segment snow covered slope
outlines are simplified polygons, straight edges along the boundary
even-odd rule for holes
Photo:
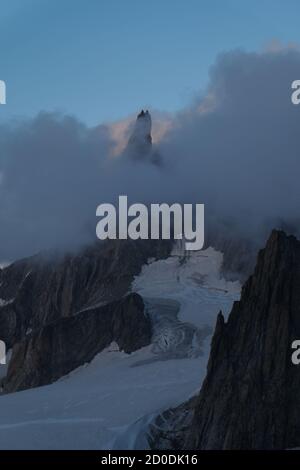
[[[76,370],[68,376],[51,385],[0,397],[0,449],[67,449],[146,448],[145,432],[148,424],[156,414],[187,399],[198,390],[205,374],[210,339],[216,316],[221,308],[226,316],[234,300],[239,298],[240,287],[238,282],[227,282],[219,276],[223,256],[211,248],[200,252],[194,252],[187,256],[175,249],[168,259],[151,262],[143,268],[142,273],[133,282],[132,289],[144,297],[148,311],[152,318],[154,331],[152,345],[128,355],[118,351],[117,345],[113,344],[99,355],[89,364]]]

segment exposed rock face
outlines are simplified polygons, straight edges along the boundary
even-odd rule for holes
[[[132,135],[131,136],[128,143],[128,147],[132,152],[132,156],[136,157],[139,155],[144,155],[150,152],[152,148],[152,139],[151,134],[152,122],[150,114],[148,111],[144,112],[143,109],[137,117]]]
[[[157,165],[161,164],[161,159],[157,151],[154,150],[152,144],[152,138],[151,134],[152,124],[151,116],[148,110],[142,110],[138,115],[136,120],[132,134],[129,139],[125,152],[131,159],[138,161],[147,161]]]
[[[4,392],[11,392],[47,384],[52,382],[79,366],[92,360],[96,354],[115,341],[118,345],[120,350],[129,353],[150,343],[151,337],[151,324],[149,318],[145,315],[143,299],[137,294],[129,294],[127,297],[105,305],[83,311],[74,316],[64,318],[48,325],[28,335],[20,342],[14,346],[12,355],[4,385]]]
[[[292,352],[291,345],[295,339],[300,339],[300,243],[295,237],[286,235],[279,231],[273,231],[264,250],[260,251],[254,273],[244,285],[240,302],[235,302],[227,323],[220,312],[212,342],[207,375],[195,404],[188,403],[168,412],[167,419],[164,424],[165,432],[159,433],[155,431],[152,436],[152,446],[160,448],[166,446],[172,447],[172,436],[176,435],[177,442],[183,448],[196,449],[279,449],[300,447],[300,366],[293,365],[291,359]]]
[[[0,285],[0,337],[6,344],[8,349],[25,336],[28,331],[34,330],[65,317],[72,316],[84,309],[100,303],[119,299],[127,293],[134,276],[140,273],[142,265],[146,263],[149,257],[167,257],[172,245],[168,242],[141,240],[107,240],[109,241],[96,243],[77,254],[65,255],[56,259],[52,256],[43,254],[13,263],[1,272]]]
[[[273,231],[265,249],[260,252],[254,274],[249,279],[243,288],[241,300],[235,304],[226,324],[220,313],[212,343],[207,375],[197,401],[193,423],[187,437],[185,445],[192,448],[209,449],[276,449],[300,446],[300,368],[291,363],[291,345],[294,339],[300,338],[300,242],[292,236],[288,237],[282,232]]]
[[[42,254],[16,262],[1,271],[0,276],[0,339],[6,343],[7,350],[13,347],[13,355],[5,387],[6,391],[17,390],[51,382],[81,364],[89,361],[100,351],[114,340],[118,342],[120,348],[127,352],[150,343],[151,327],[137,298],[126,301],[123,298],[129,290],[134,276],[138,274],[149,258],[162,258],[168,255],[171,249],[170,241],[132,240],[109,240],[105,242],[98,242],[76,254],[70,254],[55,258],[47,254]],[[126,318],[126,309],[128,309],[128,324]],[[139,304],[139,316],[136,310]],[[134,335],[140,333],[140,338]]]

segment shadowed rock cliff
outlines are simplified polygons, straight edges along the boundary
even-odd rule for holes
[[[136,240],[108,240],[83,249],[80,253],[54,257],[48,253],[39,255],[16,262],[1,271],[0,276],[0,339],[5,341],[7,350],[12,348],[12,357],[5,382],[5,391],[13,391],[49,383],[82,364],[91,360],[99,352],[113,341],[117,342],[120,348],[126,352],[130,352],[151,342],[151,324],[145,315],[142,299],[137,295],[123,298],[129,291],[134,276],[138,274],[149,258],[163,257],[168,256],[172,244],[167,241]]]
[[[240,301],[235,303],[226,324],[222,314],[219,315],[212,343],[207,375],[196,405],[193,423],[186,441],[186,446],[204,449],[275,449],[299,446],[300,440],[300,401],[298,392],[300,387],[300,368],[292,364],[291,357],[292,352],[291,345],[296,338],[300,338],[300,243],[294,236],[287,236],[282,232],[274,231],[268,241],[265,249],[260,252],[254,273],[245,284]]]
[[[92,360],[94,356],[115,341],[118,345],[120,350],[129,353],[150,343],[151,337],[151,324],[149,318],[145,315],[143,299],[137,294],[130,294],[123,299],[83,311],[74,316],[64,318],[48,325],[28,335],[20,342],[14,346],[6,378],[4,384],[4,392],[11,392],[47,384],[52,382],[76,368]]]
[[[5,341],[8,349],[21,340],[27,333],[63,318],[76,315],[79,311],[103,302],[115,301],[127,293],[134,276],[138,274],[149,258],[163,257],[168,255],[172,245],[167,241],[129,240],[109,240],[105,242],[98,242],[75,254],[69,254],[59,257],[44,253],[16,262],[1,271],[0,278],[0,338]]]
[[[172,447],[172,436],[176,436],[179,447],[193,449],[280,449],[300,447],[300,366],[293,365],[291,359],[292,353],[291,344],[296,339],[300,339],[300,243],[295,237],[286,235],[280,231],[273,231],[264,250],[260,250],[254,273],[244,285],[240,301],[235,303],[226,323],[222,313],[219,314],[211,346],[211,351],[206,376],[199,395],[196,400],[182,405],[178,408],[165,413],[164,428],[161,433],[154,427],[150,441],[152,446],[158,448]]]
[[[156,165],[162,165],[162,160],[157,150],[153,147],[152,142],[151,129],[152,131],[152,121],[151,116],[148,110],[142,110],[138,115],[134,125],[133,131],[130,137],[126,148],[124,153],[131,159],[135,161],[140,161],[149,162]]]

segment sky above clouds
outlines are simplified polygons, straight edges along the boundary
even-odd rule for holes
[[[0,13],[0,78],[7,82],[7,105],[0,108],[0,121],[17,116],[33,116],[41,110],[60,111],[74,115],[88,125],[117,120],[132,114],[142,107],[172,112],[176,111],[186,105],[207,86],[209,68],[219,52],[239,48],[250,51],[272,46],[278,41],[284,44],[300,42],[300,33],[298,22],[300,7],[298,0],[244,0],[146,0],[1,0]]]
[[[300,4],[295,1],[176,0],[128,1],[106,0],[1,0],[0,17],[0,78],[7,84],[7,104],[0,107],[0,261],[7,261],[58,245],[68,248],[95,240],[96,207],[103,202],[116,202],[120,194],[128,195],[130,202],[205,203],[207,225],[217,231],[227,227],[259,242],[270,229],[288,224],[299,234],[300,165],[299,108],[291,103],[291,82],[300,78],[300,35],[298,24]],[[146,162],[133,162],[122,155],[136,114],[142,107],[151,109],[153,121],[153,142],[162,159],[161,168]]]

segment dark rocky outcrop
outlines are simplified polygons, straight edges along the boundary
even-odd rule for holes
[[[177,429],[177,442],[181,442],[182,448],[199,449],[279,449],[300,447],[300,366],[293,365],[291,359],[292,352],[291,345],[294,340],[300,338],[300,243],[295,237],[286,235],[280,231],[273,231],[264,250],[260,251],[254,273],[244,285],[240,302],[235,302],[227,323],[220,312],[212,341],[210,357],[206,377],[195,403],[185,405],[184,428]],[[165,436],[170,437],[174,434],[182,407],[168,412],[169,422],[164,433],[154,432],[152,437],[153,447],[163,447],[168,442]]]
[[[162,258],[169,255],[171,243],[166,241],[136,240],[108,240],[86,248],[76,254],[72,253],[61,256],[44,253],[14,263],[1,271],[0,276],[0,339],[6,343],[7,350],[12,348],[12,356],[4,388],[6,392],[18,390],[52,382],[82,364],[89,361],[99,352],[113,341],[117,342],[122,350],[130,352],[151,342],[151,326],[149,320],[144,316],[142,299],[138,296],[123,298],[130,290],[131,282],[149,258]]]
[[[156,149],[152,146],[152,135],[151,137],[152,121],[151,116],[148,110],[142,110],[138,115],[134,125],[133,131],[130,137],[126,148],[124,154],[134,161],[140,161],[149,162],[156,165],[161,165],[162,161],[161,157]]]
[[[148,111],[144,112],[143,109],[138,115],[136,120],[132,134],[129,139],[127,149],[133,158],[140,158],[150,153],[152,149],[152,138],[151,134],[152,122],[150,113]]]
[[[62,318],[76,315],[79,311],[100,303],[119,299],[127,293],[134,276],[138,274],[148,258],[168,256],[172,245],[167,241],[129,240],[109,240],[105,242],[100,242],[86,248],[75,254],[71,253],[63,256],[55,256],[51,254],[42,254],[19,261],[2,270],[0,280],[0,338],[5,341],[8,349],[21,340],[29,331],[38,329]]]
[[[95,355],[115,341],[118,345],[120,350],[129,353],[150,343],[151,337],[151,323],[144,311],[144,304],[142,298],[137,294],[132,293],[120,300],[98,307],[83,311],[74,316],[64,318],[48,325],[28,335],[20,342],[15,344],[4,384],[4,392],[11,392],[47,384],[52,382],[81,365],[91,361]]]
[[[294,339],[300,338],[300,242],[293,236],[288,237],[282,232],[274,231],[268,241],[265,249],[260,252],[254,273],[245,284],[240,301],[235,303],[226,324],[222,314],[219,315],[213,340],[207,374],[196,407],[193,423],[186,442],[188,446],[206,449],[275,449],[299,446],[300,442],[300,369],[291,363],[291,345]]]

